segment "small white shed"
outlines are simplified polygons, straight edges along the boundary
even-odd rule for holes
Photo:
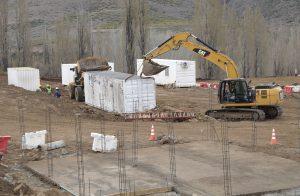
[[[196,86],[196,65],[195,61],[180,60],[158,59],[153,59],[153,61],[159,64],[168,66],[170,67],[163,71],[158,74],[153,76],[155,79],[155,83],[159,85],[175,84],[176,87],[189,87]],[[143,59],[137,59],[137,76],[138,74],[139,76],[142,71],[143,64]]]
[[[107,71],[101,72],[88,72],[84,73],[84,83],[85,103],[92,106],[111,112],[123,113],[138,112],[143,112],[147,110],[152,109],[156,107],[156,90],[155,83],[153,78],[141,78],[135,75],[123,73]]]
[[[69,85],[69,83],[74,82],[75,72],[69,69],[76,67],[75,66],[77,65],[75,64],[61,64],[62,83],[64,85]],[[114,71],[114,63],[112,62],[108,62],[109,66],[111,66],[111,71]]]
[[[69,70],[73,68],[77,65],[75,64],[61,64],[61,68],[62,80],[62,84],[65,85],[69,85],[69,83],[74,82],[75,72],[71,70]]]
[[[7,69],[8,77],[8,85],[13,85],[31,91],[35,91],[39,89],[40,87],[40,78],[39,69],[28,67],[16,67],[14,68],[9,68]]]

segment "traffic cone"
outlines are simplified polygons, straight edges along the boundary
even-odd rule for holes
[[[154,127],[152,124],[150,136],[149,139],[149,141],[155,141],[155,132]]]
[[[276,136],[275,131],[275,130],[273,127],[272,134],[271,142],[272,146],[273,144],[277,144]]]

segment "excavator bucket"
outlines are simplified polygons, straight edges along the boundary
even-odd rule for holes
[[[145,60],[143,61],[143,65],[142,74],[145,74],[143,75],[148,76],[155,75],[168,68],[170,66],[162,65],[161,65],[150,60],[148,61],[149,60]]]

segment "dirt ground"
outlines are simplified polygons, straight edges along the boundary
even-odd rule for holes
[[[32,191],[47,191],[56,187],[44,181],[44,179],[36,176],[26,170],[22,165],[22,163],[36,158],[34,152],[25,152],[25,161],[22,157],[22,153],[20,149],[20,127],[19,123],[18,100],[22,100],[24,115],[25,132],[31,131],[44,130],[46,126],[45,121],[45,106],[51,107],[51,127],[53,140],[57,140],[64,139],[67,145],[63,152],[59,150],[54,151],[55,155],[60,157],[62,153],[71,154],[75,152],[75,128],[74,124],[75,120],[75,113],[80,113],[82,126],[83,138],[83,148],[85,153],[91,153],[92,138],[89,136],[92,131],[99,132],[101,119],[105,119],[105,132],[108,134],[116,134],[116,131],[121,130],[125,131],[125,142],[130,142],[132,138],[131,134],[132,128],[132,122],[127,122],[118,114],[108,113],[74,101],[69,99],[65,87],[60,86],[59,81],[42,81],[42,84],[50,83],[53,87],[58,86],[62,89],[62,97],[58,99],[52,96],[48,96],[43,92],[31,92],[12,86],[7,86],[7,77],[4,75],[0,75],[0,135],[9,135],[13,137],[9,144],[8,153],[4,156],[0,166],[0,195],[18,195],[18,193],[14,193],[12,189],[20,183],[24,183],[28,185]],[[287,95],[282,105],[283,111],[283,115],[277,119],[256,122],[257,132],[256,151],[262,152],[292,160],[300,161],[300,131],[298,123],[299,121],[300,94]],[[209,90],[198,88],[191,88],[169,89],[161,87],[157,87],[157,110],[179,110],[196,112],[203,115],[208,108],[209,102]],[[194,119],[187,121],[173,124],[176,135],[191,143],[198,142],[207,139],[206,132],[209,125],[205,120]],[[252,129],[253,123],[248,121],[242,122],[228,122],[229,132],[230,144],[239,146],[251,151],[253,142],[252,139]],[[151,125],[153,124],[157,135],[163,134],[167,134],[167,123],[161,120],[153,121],[141,121],[138,123],[139,131],[139,147],[147,147],[149,144],[148,139]],[[300,83],[300,77],[281,77],[277,78],[272,77],[268,78],[262,78],[252,79],[252,84],[266,83],[274,81],[282,85],[296,83]],[[275,127],[278,145],[274,146],[270,146],[271,134],[273,128]],[[213,108],[218,108],[217,97],[217,92],[213,90]],[[220,123],[216,122],[214,124],[217,134],[217,138],[221,138],[220,129]],[[43,153],[37,160],[45,158]]]

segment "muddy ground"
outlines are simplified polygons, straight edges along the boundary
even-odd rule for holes
[[[105,119],[105,132],[108,134],[116,134],[116,131],[121,130],[125,131],[125,142],[131,142],[132,122],[127,122],[118,114],[108,113],[74,101],[69,99],[65,87],[61,87],[58,81],[42,81],[42,84],[50,83],[53,87],[58,86],[62,89],[62,97],[58,99],[47,95],[43,92],[31,92],[12,86],[7,86],[7,77],[4,75],[0,75],[0,135],[9,135],[13,137],[9,143],[8,154],[4,156],[0,166],[0,195],[19,195],[12,190],[21,182],[29,186],[32,192],[45,191],[58,187],[43,181],[43,177],[37,177],[23,167],[21,163],[33,160],[40,160],[45,158],[45,154],[37,152],[26,152],[23,159],[20,147],[20,128],[19,121],[18,100],[22,100],[22,104],[24,107],[24,123],[26,132],[46,129],[45,118],[45,106],[51,107],[51,127],[53,140],[62,139],[66,141],[67,147],[63,150],[57,150],[53,152],[57,156],[64,154],[71,154],[75,152],[75,128],[74,124],[75,120],[75,114],[80,113],[82,117],[83,149],[85,153],[91,153],[92,138],[90,136],[90,132],[94,131],[99,132],[101,119]],[[257,132],[256,151],[258,151],[293,160],[300,161],[300,139],[299,118],[300,94],[287,95],[282,106],[284,112],[282,116],[277,119],[256,122]],[[157,110],[163,111],[168,110],[177,110],[190,111],[202,114],[199,119],[194,119],[183,122],[178,122],[174,123],[174,128],[176,135],[191,143],[207,139],[207,133],[206,131],[209,126],[205,119],[201,119],[209,104],[209,90],[197,88],[190,88],[170,89],[161,87],[157,87]],[[231,122],[228,124],[229,128],[230,145],[237,145],[243,147],[247,150],[252,151],[252,129],[253,123],[248,121],[242,122]],[[167,133],[167,123],[161,120],[155,121],[141,121],[138,123],[139,131],[139,141],[140,147],[147,147],[150,128],[154,123],[156,134],[158,135]],[[296,83],[300,83],[300,77],[289,77],[275,78],[262,78],[252,79],[252,84],[273,82],[274,81],[282,85]],[[278,145],[272,147],[270,144],[272,128],[275,128],[277,137]],[[220,123],[214,122],[217,138],[221,138],[220,129]],[[213,108],[219,108],[216,97],[218,93],[213,90]]]

